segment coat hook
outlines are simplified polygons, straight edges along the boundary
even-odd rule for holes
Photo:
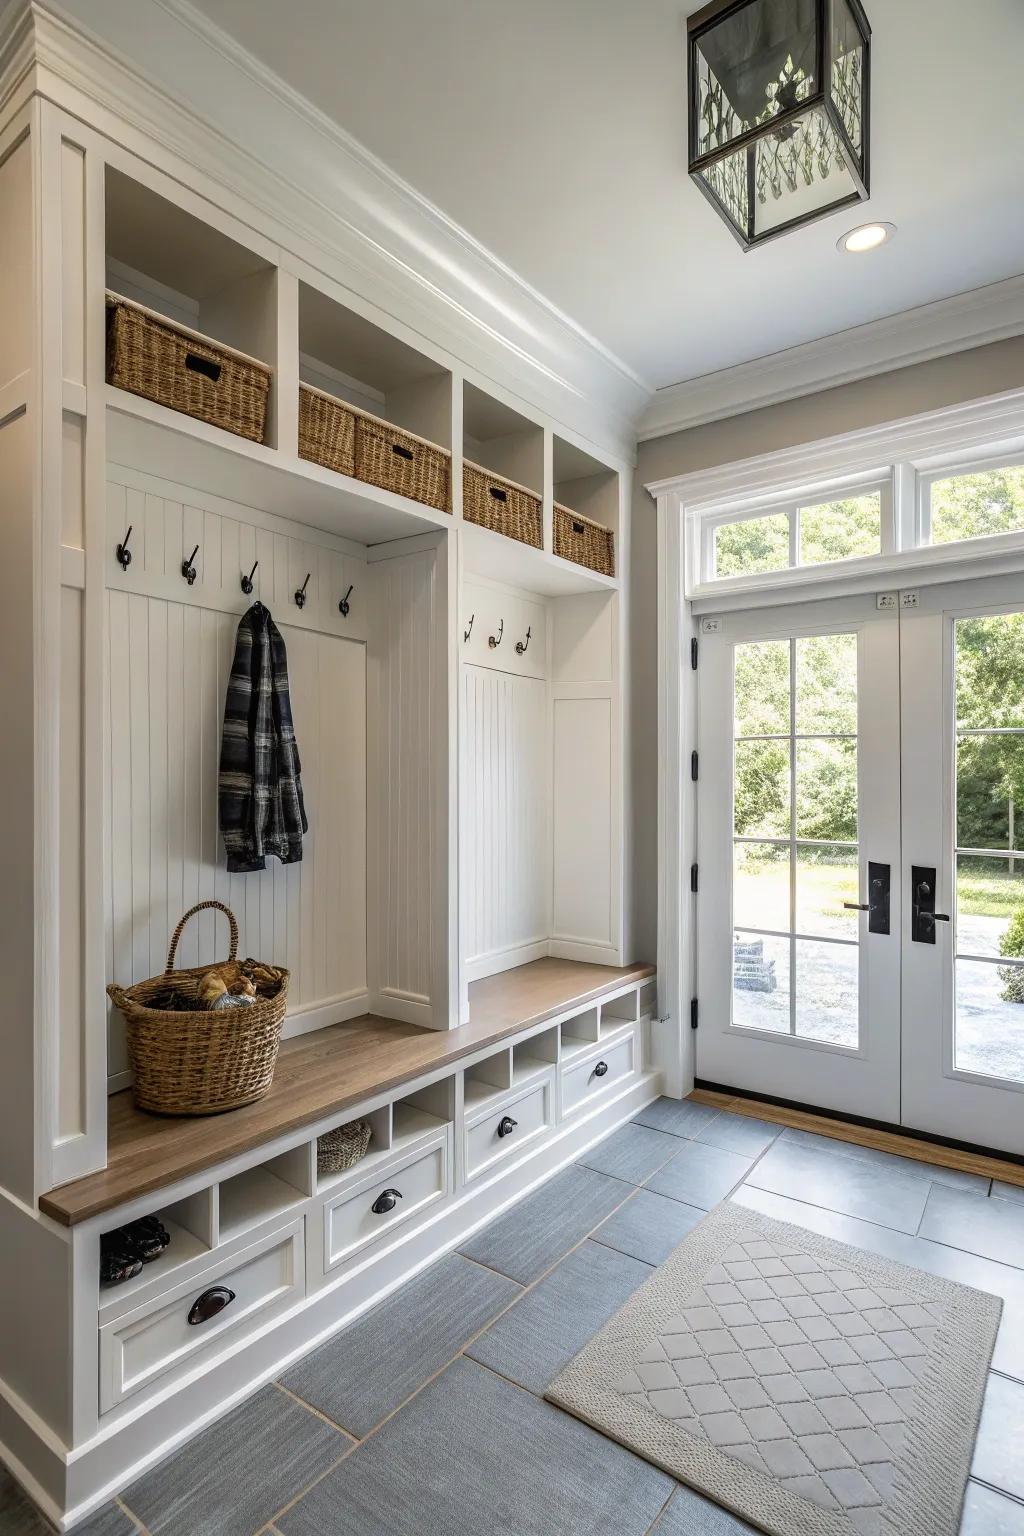
[[[123,571],[126,572],[132,560],[132,555],[128,547],[133,529],[130,525],[124,538],[116,547],[116,557]]]
[[[306,576],[301,588],[295,590],[294,599],[296,604],[300,610],[304,608],[306,601],[306,591],[311,573],[307,572]]]
[[[198,542],[191,555],[182,563],[181,572],[183,577],[187,582],[190,587],[194,584],[197,578],[197,574],[194,562],[200,546]]]
[[[253,578],[260,562],[256,560],[248,576],[244,575],[241,578],[241,589],[246,596],[251,595],[253,591]]]
[[[468,626],[464,631],[464,642],[468,642],[470,638],[475,620],[475,612],[469,620]]]
[[[517,642],[515,648],[517,654],[522,655],[526,653],[531,638],[532,628],[528,626],[527,634],[525,640]]]
[[[340,600],[338,605],[339,611],[343,617],[348,617],[350,610],[350,598],[354,587],[350,584],[349,588],[344,597]]]
[[[497,636],[491,635],[488,640],[489,647],[494,650],[502,643],[504,622],[502,618]]]

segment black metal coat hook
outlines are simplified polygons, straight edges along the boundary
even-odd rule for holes
[[[488,639],[488,644],[491,649],[495,649],[502,643],[504,624],[503,618],[500,622],[499,630],[497,636],[491,634]]]
[[[517,654],[522,655],[526,654],[531,637],[532,631],[532,627],[528,626],[527,634],[524,640],[517,642],[515,648]]]
[[[256,559],[249,574],[241,576],[241,589],[246,596],[251,595],[254,589],[253,578],[260,562]]]
[[[181,574],[190,587],[194,584],[197,578],[197,573],[194,562],[200,546],[198,542],[192,553],[187,559],[183,561],[181,568]]]
[[[123,571],[126,572],[132,560],[132,554],[128,547],[132,532],[132,525],[129,525],[127,532],[122,542],[118,543],[116,547],[116,557]]]
[[[305,579],[301,587],[295,591],[294,598],[296,604],[300,610],[304,608],[307,599],[306,592],[311,573],[307,572]]]
[[[464,642],[468,642],[470,638],[475,620],[475,612],[470,618],[468,626],[464,631]]]
[[[344,597],[339,601],[338,608],[342,616],[348,618],[350,610],[350,599],[354,587],[350,584],[349,588]]]

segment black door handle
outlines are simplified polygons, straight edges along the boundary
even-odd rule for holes
[[[235,1293],[225,1286],[215,1286],[203,1292],[192,1305],[187,1316],[188,1326],[197,1326],[213,1318],[225,1309],[235,1299]]]
[[[510,1134],[517,1126],[518,1122],[510,1116],[504,1116],[497,1127],[497,1134],[499,1138],[503,1138]]]
[[[932,867],[912,866],[911,878],[912,892],[912,941],[934,945],[936,941],[935,924],[940,921],[949,923],[951,915],[935,912],[936,869]]]
[[[609,1069],[607,1061],[601,1060],[595,1066],[593,1070],[593,1076],[600,1078],[606,1075]]]
[[[371,1209],[374,1214],[385,1214],[394,1208],[398,1199],[403,1198],[402,1193],[395,1188],[389,1188],[384,1190],[372,1204]]]

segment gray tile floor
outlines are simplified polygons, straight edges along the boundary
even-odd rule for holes
[[[661,1100],[585,1154],[578,1162],[254,1396],[198,1440],[147,1474],[80,1531],[82,1536],[419,1536],[431,1530],[462,1536],[749,1536],[750,1528],[542,1399],[548,1382],[716,1202],[728,1196],[772,1215],[1003,1296],[1005,1303],[960,1536],[1024,1536],[1024,1190],[698,1106]],[[50,1530],[0,1470],[0,1536],[42,1536]]]

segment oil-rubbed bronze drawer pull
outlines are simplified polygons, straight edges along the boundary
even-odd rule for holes
[[[600,1078],[606,1075],[609,1069],[607,1061],[601,1060],[595,1066],[593,1070],[593,1075]]]
[[[517,1126],[518,1122],[510,1116],[505,1116],[500,1122],[497,1128],[497,1134],[499,1138],[503,1138],[510,1134]]]
[[[221,364],[197,354],[190,352],[186,354],[185,366],[187,370],[196,372],[216,383],[220,378],[222,370]]]
[[[215,1286],[202,1293],[193,1304],[187,1316],[187,1325],[196,1326],[210,1320],[221,1312],[236,1299],[234,1292],[225,1286]]]
[[[374,1214],[384,1214],[390,1211],[395,1207],[397,1200],[403,1198],[402,1193],[395,1188],[388,1188],[379,1195],[370,1208]]]

